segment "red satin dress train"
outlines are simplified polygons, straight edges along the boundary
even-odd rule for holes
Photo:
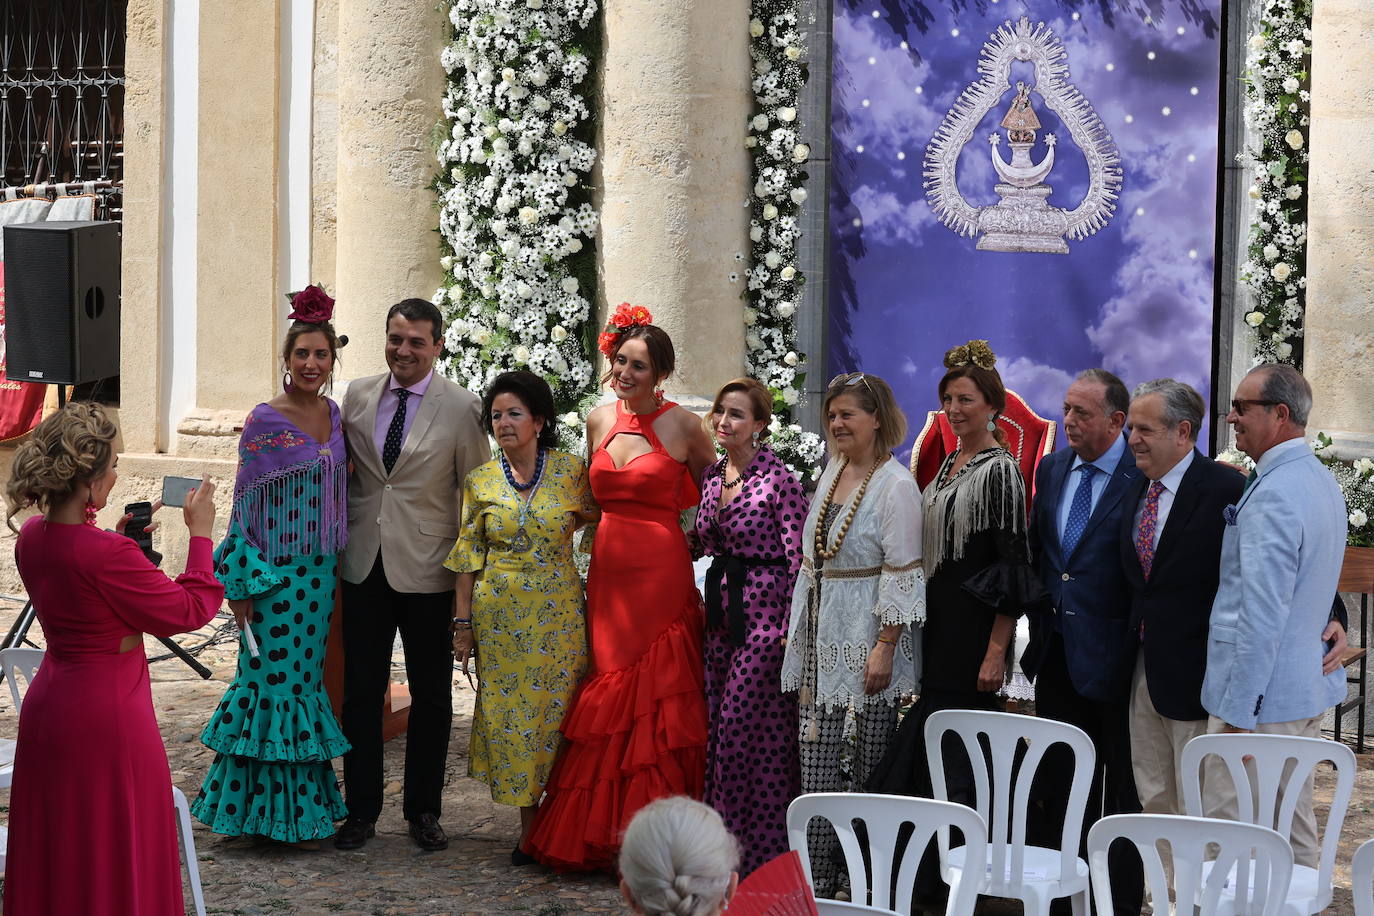
[[[635,415],[616,402],[616,422],[591,459],[589,482],[603,514],[594,543],[587,589],[587,625],[590,667],[561,726],[564,742],[526,848],[535,858],[562,871],[613,868],[621,835],[631,817],[648,802],[668,795],[702,796],[708,728],[703,688],[702,611],[679,513],[699,502],[699,490],[685,466],[671,457],[653,432],[652,422],[673,404],[667,403],[653,414]],[[617,468],[605,445],[618,434],[643,435],[652,449]]]

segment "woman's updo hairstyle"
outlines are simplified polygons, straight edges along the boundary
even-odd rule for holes
[[[709,412],[703,420],[709,431],[712,416],[722,411],[722,401],[725,396],[732,393],[742,393],[749,401],[753,420],[769,424],[773,416],[773,396],[769,388],[754,378],[742,377],[731,380],[721,387],[716,394]],[[758,435],[760,440],[766,440],[770,434],[769,426],[765,425]]]
[[[332,318],[335,302],[320,285],[316,284],[294,293],[286,294],[292,308],[288,317],[292,322],[287,331],[281,353],[283,364],[289,370],[290,360],[298,338],[306,333],[319,332],[325,336],[331,355],[330,377],[320,391],[326,391],[332,384],[333,373],[339,361],[339,350],[348,344],[347,336],[337,334],[332,324]]]
[[[99,404],[88,402],[73,402],[40,423],[16,451],[5,490],[8,508],[6,522],[13,531],[12,516],[34,505],[43,510],[67,500],[82,486],[102,475],[112,465],[117,428]]]
[[[647,324],[630,327],[621,333],[615,347],[614,353],[617,354],[627,340],[638,339],[643,341],[648,352],[650,368],[655,380],[660,382],[671,375],[675,368],[675,352],[670,336],[657,325]],[[601,380],[603,384],[609,382],[611,375],[609,368]],[[609,359],[614,365],[614,355]]]
[[[995,366],[996,358],[986,340],[971,340],[966,344],[952,349],[946,353],[944,361],[947,371],[940,381],[937,390],[942,403],[948,383],[960,378],[966,378],[971,381],[994,411],[993,422],[1006,410],[1007,398],[1006,389]],[[1008,439],[1000,426],[996,425],[993,431],[994,440],[1004,449],[1009,448]]]
[[[722,910],[739,862],[738,846],[715,809],[682,796],[661,799],[648,804],[633,817],[624,835],[619,860],[620,873],[636,908],[648,916],[713,916]]]

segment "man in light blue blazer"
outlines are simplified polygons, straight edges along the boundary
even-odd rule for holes
[[[1343,559],[1347,530],[1345,504],[1336,480],[1313,454],[1304,437],[1313,394],[1307,381],[1290,365],[1265,364],[1254,368],[1237,387],[1227,420],[1235,430],[1237,447],[1256,460],[1256,468],[1235,507],[1226,508],[1218,591],[1212,608],[1202,702],[1209,715],[1209,731],[1241,731],[1319,737],[1322,715],[1346,695],[1344,672],[1323,673],[1324,637]],[[1294,818],[1291,840],[1298,863],[1316,866],[1316,828],[1309,781]],[[1208,814],[1235,817],[1234,786],[1213,757],[1204,777]]]

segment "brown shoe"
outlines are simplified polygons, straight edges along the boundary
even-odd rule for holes
[[[423,851],[435,851],[447,849],[449,842],[445,832],[439,823],[436,815],[427,813],[408,821],[410,836]]]
[[[354,850],[362,848],[371,837],[375,836],[375,823],[354,817],[348,817],[340,827],[334,838],[334,847],[340,850]]]

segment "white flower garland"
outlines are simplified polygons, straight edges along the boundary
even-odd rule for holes
[[[1248,40],[1244,118],[1256,141],[1237,157],[1252,168],[1255,178],[1248,195],[1257,202],[1257,215],[1251,227],[1247,258],[1239,274],[1251,292],[1253,308],[1244,318],[1254,334],[1255,362],[1295,362],[1295,343],[1303,334],[1307,229],[1305,185],[1307,180],[1310,77],[1307,67],[1311,38],[1312,0],[1265,0],[1256,33]]]
[[[589,109],[580,88],[591,66],[581,42],[595,41],[596,0],[453,0],[448,10],[454,33],[440,58],[449,76],[443,103],[446,133],[436,153],[442,168],[437,178],[445,280],[432,300],[444,311],[448,326],[440,370],[474,392],[482,392],[501,371],[522,367],[542,375],[552,385],[568,443],[580,439],[580,418],[594,394],[592,300],[595,271],[587,241],[595,237],[599,221],[583,182],[595,160],[595,150],[584,138],[590,135]]]
[[[797,243],[801,235],[800,212],[808,196],[804,186],[809,149],[800,139],[797,104],[808,75],[806,34],[800,30],[797,0],[753,0],[749,26],[755,112],[750,119],[746,140],[753,162],[750,233],[752,264],[748,271],[744,322],[746,326],[746,372],[772,389],[776,406],[770,445],[794,472],[818,474],[822,451],[820,438],[792,422],[803,391],[804,374],[797,370],[804,357],[798,352],[795,318],[805,279],[796,266]]]

